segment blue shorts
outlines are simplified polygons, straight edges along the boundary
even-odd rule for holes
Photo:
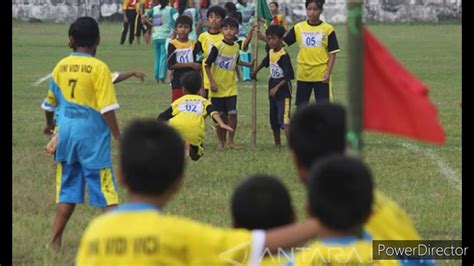
[[[101,208],[111,205],[118,204],[118,196],[115,178],[112,168],[92,169],[83,168],[79,163],[69,164],[58,162],[56,170],[56,203],[84,203],[85,186],[87,183],[89,204]]]
[[[269,99],[269,114],[270,122],[272,130],[284,129],[288,127],[289,123],[291,104],[291,98],[287,97],[288,98],[282,98],[278,99],[270,96]]]
[[[237,108],[236,110],[237,100],[237,96],[235,95],[236,96],[223,97],[219,98],[211,97],[211,101],[214,106],[215,106],[217,110],[221,115],[224,114],[237,114]]]

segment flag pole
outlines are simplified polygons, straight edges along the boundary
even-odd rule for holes
[[[347,18],[348,62],[348,81],[347,85],[349,97],[348,128],[347,139],[349,144],[350,150],[355,156],[360,157],[362,152],[362,133],[363,123],[362,119],[363,115],[363,62],[363,32],[362,22],[363,6],[364,0],[347,0]]]
[[[252,88],[251,111],[251,124],[252,128],[251,132],[251,138],[252,146],[255,150],[256,146],[256,135],[257,131],[256,126],[256,117],[257,119],[256,112],[257,104],[256,91],[257,83],[256,79],[252,79]],[[258,34],[253,35],[253,53],[255,60],[253,65],[253,69],[256,69],[255,68],[258,63]],[[254,5],[255,9],[254,18],[256,18],[257,24],[257,29],[259,32],[259,28],[258,5],[258,0],[254,0]]]

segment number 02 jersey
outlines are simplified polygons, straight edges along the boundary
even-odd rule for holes
[[[327,70],[329,54],[336,53],[340,51],[334,29],[330,24],[323,22],[317,25],[312,25],[305,21],[296,24],[285,36],[284,40],[287,45],[290,45],[296,42],[299,46],[299,52],[297,58],[297,80],[311,82],[322,81],[325,71]]]
[[[93,169],[108,167],[112,165],[110,148],[111,140],[111,132],[102,115],[108,112],[119,108],[111,78],[111,73],[107,65],[98,59],[87,54],[75,52],[60,61],[53,70],[47,97],[43,101],[42,108],[47,111],[54,112],[58,129],[58,144],[56,152],[56,160],[65,162],[69,164],[80,162],[83,167]]]

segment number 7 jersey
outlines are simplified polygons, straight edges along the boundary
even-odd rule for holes
[[[94,169],[106,167],[112,165],[110,152],[111,132],[102,115],[119,108],[111,78],[111,72],[106,64],[93,56],[82,53],[75,52],[60,61],[53,70],[47,97],[43,102],[42,107],[45,111],[55,112],[55,117],[58,128],[59,140],[56,153],[56,161],[64,161],[69,164],[80,162],[83,167]]]

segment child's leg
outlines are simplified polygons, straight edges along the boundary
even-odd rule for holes
[[[122,30],[121,35],[120,44],[123,45],[124,43],[128,32],[129,22],[125,22],[124,21]]]
[[[135,31],[134,31],[136,39],[137,39],[137,44],[140,44],[140,40],[141,34],[143,30],[143,27],[141,21],[141,17],[139,13],[138,11],[135,17],[135,28],[134,26]]]
[[[275,99],[275,97],[269,96],[269,114],[271,129],[272,129],[275,143],[276,146],[281,146],[280,135],[280,129],[278,121],[278,112],[277,103]]]
[[[63,232],[66,226],[66,225],[72,214],[76,205],[77,204],[71,203],[60,203],[57,208],[56,213],[55,219],[53,224],[52,237],[51,243],[55,249],[59,249],[61,247],[62,239]]]
[[[240,68],[242,76],[241,77],[243,81],[249,81],[250,79],[250,75],[251,73],[250,68],[242,66]],[[248,63],[251,61],[251,53],[247,52],[242,52],[241,50],[240,55],[240,60],[241,60]]]
[[[58,205],[52,231],[52,238],[51,243],[56,248],[60,248],[61,246],[63,232],[67,223],[71,216],[77,203],[82,203],[84,199],[84,189],[85,181],[82,173],[80,163],[68,164],[58,162],[56,167],[56,201]]]
[[[224,148],[225,146],[226,141],[227,137],[227,131],[218,126],[216,126],[216,134],[218,138],[220,148]],[[222,119],[225,124],[229,124],[229,116],[225,113],[220,113]]]
[[[330,100],[329,94],[330,96],[329,89],[329,83],[317,82],[315,82],[313,86],[314,86],[314,96],[317,103],[325,102]]]
[[[297,81],[297,85],[296,98],[295,102],[297,109],[301,108],[302,107],[307,104],[308,104],[313,86],[314,82]]]
[[[132,44],[135,36],[135,25],[136,11],[134,10],[127,10],[127,15],[129,22],[129,44]]]
[[[157,81],[159,81],[160,63],[160,50],[159,41],[161,40],[155,39],[157,40],[153,40],[154,52],[154,61],[155,79]]]
[[[283,129],[284,131],[287,142],[288,144],[288,131],[290,120],[291,100],[292,99],[288,97],[286,98],[279,99],[277,100],[278,116],[278,122],[279,128]]]
[[[167,69],[167,62],[166,40],[164,39],[160,39],[159,42],[160,61],[159,62],[159,80],[160,80],[164,83],[166,77]]]
[[[224,98],[225,100],[226,109],[229,117],[228,125],[233,128],[233,132],[227,132],[228,136],[227,143],[229,148],[234,149],[240,149],[241,147],[234,142],[234,138],[237,126],[237,111],[236,107],[237,103],[237,96],[232,96]]]

